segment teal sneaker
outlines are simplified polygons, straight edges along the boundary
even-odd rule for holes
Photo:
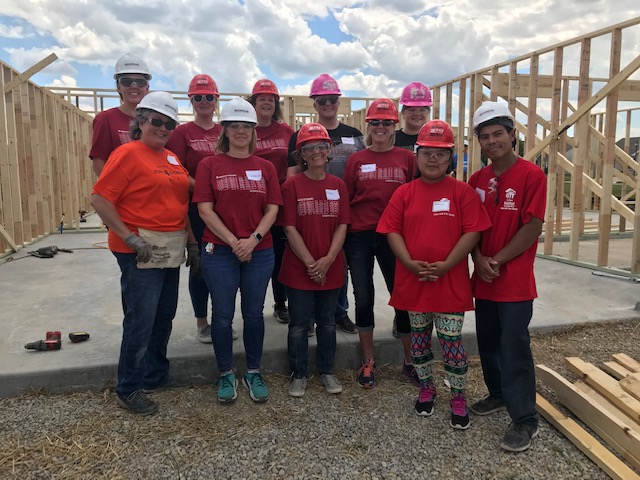
[[[227,374],[223,375],[218,379],[217,386],[218,386],[217,393],[217,398],[219,402],[224,403],[230,403],[235,401],[237,397],[237,391],[238,381],[234,373],[232,372]]]
[[[249,391],[251,399],[255,402],[266,402],[269,397],[269,391],[264,380],[263,376],[258,372],[247,372],[243,378],[243,383]]]

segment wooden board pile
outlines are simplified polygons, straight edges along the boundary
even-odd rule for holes
[[[537,377],[555,391],[559,402],[566,407],[634,468],[629,467],[611,452],[576,422],[562,413],[541,395],[537,394],[537,407],[541,415],[565,435],[584,453],[602,468],[611,478],[640,480],[640,448],[640,363],[626,354],[614,354],[611,362],[605,362],[602,369],[577,357],[566,357],[565,362],[569,370],[577,374],[581,379],[572,384],[558,373],[543,365],[536,365]]]

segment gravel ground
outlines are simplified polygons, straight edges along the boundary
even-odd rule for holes
[[[353,372],[345,371],[338,375],[346,390],[335,397],[323,391],[316,377],[311,379],[305,398],[297,399],[287,396],[288,378],[279,374],[266,376],[272,395],[267,404],[255,405],[241,386],[236,404],[220,405],[215,400],[211,386],[176,390],[155,394],[161,410],[156,416],[137,418],[117,406],[113,390],[54,396],[35,394],[0,400],[0,478],[41,479],[101,478],[168,479],[225,478],[252,479],[411,479],[608,479],[602,471],[543,419],[540,434],[529,451],[519,454],[504,453],[498,446],[509,419],[504,411],[489,417],[471,416],[471,428],[463,432],[449,427],[449,411],[446,389],[442,386],[433,417],[418,417],[412,409],[418,390],[400,377],[398,365],[381,367],[378,389],[365,392],[354,383]],[[532,340],[536,362],[546,364],[571,380],[576,378],[563,367],[564,356],[577,356],[599,365],[612,354],[623,352],[638,358],[639,322],[629,321],[576,327],[554,335],[535,335]],[[478,358],[471,359],[468,395],[472,401],[485,395]],[[555,396],[539,383],[539,391],[555,404]],[[437,375],[443,377],[441,364],[436,365]]]

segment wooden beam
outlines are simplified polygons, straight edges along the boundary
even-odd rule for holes
[[[635,399],[640,400],[640,373],[632,373],[632,374],[619,381],[619,383],[622,389],[634,397]]]
[[[626,427],[624,422],[620,421],[614,416],[594,403],[589,397],[574,387],[570,382],[553,370],[543,365],[536,365],[536,377],[553,389],[558,397],[559,401],[575,414],[583,422],[593,430],[624,458],[640,470],[640,460],[638,456],[640,451],[640,436],[633,430]]]
[[[584,429],[573,420],[563,414],[542,396],[538,394],[536,396],[536,406],[541,415],[568,438],[573,444],[595,463],[613,479],[618,480],[636,480],[640,479],[638,475],[602,445]]]
[[[0,226],[0,234],[6,242],[10,245],[14,252],[17,252],[18,248],[15,241],[7,231],[1,224]]]
[[[10,82],[6,83],[3,87],[3,94],[7,93],[17,86],[26,81],[32,76],[40,71],[59,58],[57,56],[55,53],[51,53],[51,54],[22,73],[13,78]]]
[[[587,384],[591,386],[632,419],[636,423],[640,424],[640,401],[631,396],[622,389],[617,381],[601,370],[592,364],[584,361],[577,357],[565,357],[565,364],[570,370],[579,375]]]
[[[632,372],[616,362],[603,362],[603,370],[618,380],[620,380],[631,374]]]
[[[606,398],[599,393],[594,389],[582,381],[580,379],[574,383],[574,387],[586,395],[595,403],[615,417],[629,429],[640,435],[640,425],[636,424],[632,421]]]
[[[633,358],[626,354],[622,353],[614,354],[613,353],[612,357],[615,361],[629,370],[633,372],[640,373],[640,363]]]

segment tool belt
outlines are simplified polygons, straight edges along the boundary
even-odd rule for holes
[[[185,250],[187,243],[187,234],[186,230],[166,232],[155,231],[139,228],[138,235],[144,240],[152,245],[152,256],[150,261],[145,263],[137,263],[138,269],[163,268],[176,268],[185,262]]]

